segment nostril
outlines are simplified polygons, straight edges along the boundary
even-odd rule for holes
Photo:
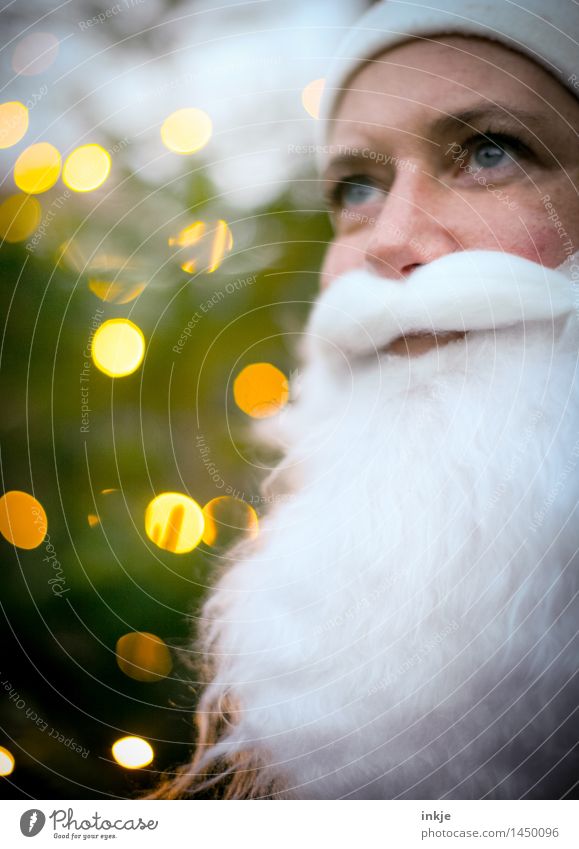
[[[402,273],[405,277],[409,275],[416,269],[420,267],[421,267],[422,263],[413,263],[415,264],[410,264],[406,266],[402,269]]]

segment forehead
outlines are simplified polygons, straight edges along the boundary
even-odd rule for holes
[[[366,63],[348,82],[335,110],[330,135],[332,141],[339,142],[343,136],[364,128],[366,136],[380,134],[381,127],[400,127],[419,134],[433,117],[465,110],[477,103],[512,105],[522,111],[555,115],[577,108],[575,100],[554,77],[530,59],[500,44],[486,39],[458,36],[440,36],[435,40],[413,39],[388,50]]]

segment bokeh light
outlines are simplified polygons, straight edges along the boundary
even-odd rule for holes
[[[206,224],[202,221],[196,221],[181,230],[177,236],[169,237],[168,242],[169,246],[188,247],[198,243],[201,238],[205,233],[206,229]]]
[[[119,638],[116,644],[116,653],[117,663],[122,672],[129,677],[140,682],[155,682],[161,680],[171,672],[172,666],[171,654],[165,642],[156,635],[146,632],[130,632]]]
[[[238,374],[234,381],[233,391],[235,402],[242,411],[254,418],[263,418],[274,415],[287,403],[289,396],[289,387],[287,378],[279,369],[270,363],[261,362],[248,365]]]
[[[89,526],[89,527],[93,528],[100,524],[100,519],[98,515],[96,514],[88,514],[87,519]]]
[[[47,529],[47,517],[44,509],[38,500],[28,493],[17,490],[13,490],[4,494],[0,499],[0,533],[12,544],[23,549],[34,549],[42,543],[46,535]]]
[[[86,265],[82,252],[75,239],[70,238],[60,245],[56,252],[56,263],[59,268],[65,269],[69,269],[77,273],[81,273]]]
[[[169,237],[168,242],[169,246],[175,246],[189,249],[199,244],[206,231],[206,224],[202,221],[196,221],[181,230],[176,237]],[[196,273],[201,253],[202,253],[200,248],[194,252],[194,255],[181,262],[181,269],[190,274]]]
[[[305,86],[302,92],[302,104],[310,116],[316,119],[319,117],[319,113],[320,103],[326,81],[324,77],[314,80]]]
[[[51,144],[47,142],[41,142],[27,147],[18,157],[14,166],[14,180],[18,188],[29,194],[37,194],[47,191],[55,185],[59,177],[61,169],[61,156],[58,150]]]
[[[200,109],[193,107],[179,109],[172,113],[163,123],[161,129],[161,136],[163,143],[170,151],[180,154],[191,154],[203,148],[211,138],[212,132],[212,122],[207,113]]]
[[[91,352],[93,361],[99,370],[111,377],[121,377],[129,375],[135,372],[141,364],[145,353],[145,339],[141,329],[128,319],[118,318],[106,321],[96,330],[92,342]]]
[[[101,186],[109,175],[111,167],[111,158],[108,152],[98,144],[88,144],[77,148],[66,158],[63,170],[63,182],[72,190],[80,193],[93,191]]]
[[[195,548],[202,538],[205,523],[203,511],[199,504],[189,497],[181,493],[173,492],[165,492],[154,498],[148,505],[145,515],[145,528],[148,538],[159,547],[177,554],[187,553]]]
[[[124,304],[128,303],[133,300],[145,290],[146,283],[137,283],[130,285],[121,281],[115,281],[105,280],[94,277],[90,277],[88,283],[89,289],[98,297],[102,300],[109,303]]]
[[[208,273],[214,272],[221,264],[226,253],[232,250],[233,244],[233,238],[230,230],[227,224],[224,220],[218,220],[216,230],[212,244],[210,262],[208,269]]]
[[[196,221],[184,228],[175,236],[169,237],[168,242],[169,246],[180,248],[180,254],[186,254],[186,258],[181,260],[181,268],[191,275],[201,269],[205,269],[208,273],[214,272],[222,263],[226,253],[230,252],[233,247],[233,236],[226,220],[219,219],[211,229],[204,221]]]
[[[35,32],[24,37],[15,47],[12,59],[12,67],[15,73],[27,76],[32,76],[40,74],[47,70],[56,59],[59,49],[59,39],[51,33],[41,32]]]
[[[23,138],[27,131],[29,124],[29,116],[27,107],[19,101],[11,101],[0,104],[0,149],[8,148],[16,144]]]
[[[112,753],[114,758],[118,764],[128,769],[136,769],[141,768],[151,763],[154,757],[154,752],[152,747],[145,739],[135,736],[126,736],[116,741],[112,747]]]
[[[37,198],[21,193],[15,193],[4,200],[0,205],[0,236],[9,243],[15,243],[27,239],[36,229],[41,221],[42,213],[42,207]]]
[[[227,548],[241,537],[255,538],[258,533],[258,517],[253,507],[241,499],[229,496],[219,496],[208,502],[203,508],[205,520],[205,528],[202,539],[205,544],[214,547]]]
[[[7,776],[11,774],[14,768],[15,764],[15,760],[12,754],[9,750],[2,746],[0,746],[0,776]]]
[[[102,253],[93,258],[86,268],[89,289],[99,298],[107,303],[124,304],[129,303],[141,294],[146,287],[146,283],[143,279],[143,272],[136,262],[129,261],[123,255],[106,254]]]
[[[145,277],[145,268],[143,263],[119,253],[101,252],[90,258],[86,257],[78,241],[72,238],[61,244],[56,252],[56,262],[59,268],[67,269],[85,277],[90,291],[104,302],[116,304],[126,304],[138,297],[145,290],[148,281]]]

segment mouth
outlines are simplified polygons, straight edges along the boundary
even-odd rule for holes
[[[450,331],[446,332],[421,333],[404,335],[398,337],[381,350],[387,353],[402,356],[416,356],[426,352],[436,347],[441,347],[451,342],[465,337],[467,331]]]

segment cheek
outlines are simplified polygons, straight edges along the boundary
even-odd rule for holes
[[[528,210],[523,214],[519,214],[516,220],[505,221],[501,234],[501,250],[518,255],[547,267],[554,268],[561,264],[565,259],[575,248],[570,249],[576,242],[566,225],[562,223],[558,229],[548,218],[543,207],[539,209]]]
[[[579,247],[579,217],[576,213],[576,190],[568,186],[560,186],[561,180],[554,179],[550,184],[546,181],[542,186],[529,188],[525,186],[506,187],[509,197],[515,201],[517,207],[512,210],[505,204],[488,194],[480,196],[480,204],[477,210],[488,229],[481,240],[470,227],[466,248],[480,247],[493,250],[499,250],[514,254],[554,269]]]
[[[525,187],[505,187],[506,200],[485,190],[474,196],[469,193],[468,203],[462,204],[455,196],[451,206],[441,206],[437,225],[451,234],[461,250],[497,250],[514,254],[551,268],[559,266],[570,254],[579,249],[579,216],[576,211],[577,205],[576,189],[560,185],[560,180],[553,180],[531,190]],[[367,242],[370,234],[362,228],[355,233],[338,235],[330,244],[325,255],[320,276],[320,288],[325,289],[341,274],[364,266]],[[417,227],[411,234],[418,239],[422,236]],[[514,201],[516,208],[510,209],[506,201]],[[575,182],[579,184],[579,173]]]
[[[321,269],[320,280],[320,288],[324,289],[332,283],[334,279],[348,271],[360,268],[364,263],[364,251],[361,246],[357,244],[356,240],[351,238],[347,240],[343,238],[337,238],[331,242],[326,252]]]
[[[523,216],[524,229],[528,231],[528,251],[522,255],[547,267],[554,268],[561,264],[569,255],[577,250],[579,239],[579,216],[575,213],[576,200],[567,193],[558,194],[554,192],[549,197],[548,193],[539,198],[536,205]]]

